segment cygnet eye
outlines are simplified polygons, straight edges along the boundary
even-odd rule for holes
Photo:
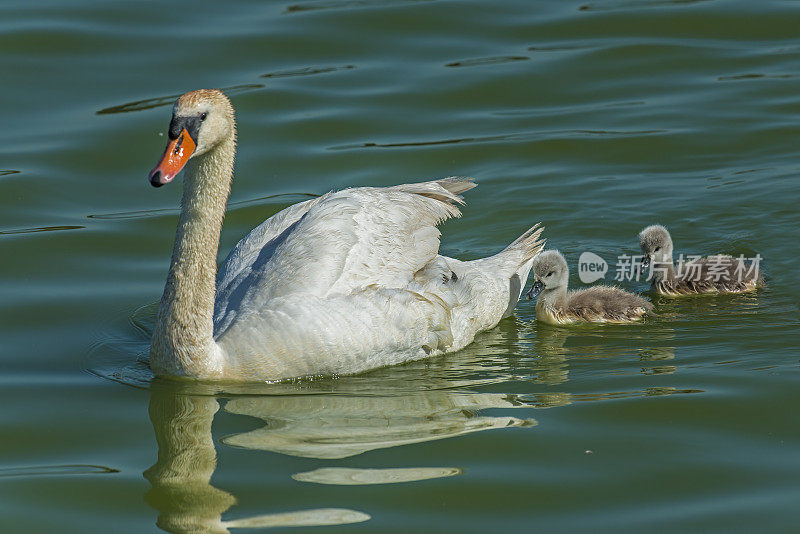
[[[552,271],[551,271],[545,276],[548,277],[549,277],[555,273]]]
[[[654,252],[659,252],[661,248],[662,247],[656,247],[654,250]]]

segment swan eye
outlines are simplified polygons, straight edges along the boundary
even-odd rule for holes
[[[207,118],[208,113],[206,112],[202,112],[200,116],[200,120],[203,121]]]

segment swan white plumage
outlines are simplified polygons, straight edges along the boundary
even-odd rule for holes
[[[446,218],[460,216],[461,193],[475,186],[471,179],[455,178],[381,188],[362,187],[333,192],[286,208],[254,229],[235,246],[217,273],[217,255],[221,228],[232,177],[236,138],[234,111],[227,97],[219,90],[196,90],[183,95],[175,102],[165,154],[149,175],[154,187],[168,183],[186,166],[181,211],[171,263],[151,345],[150,365],[156,375],[214,380],[277,380],[313,375],[349,374],[458,350],[470,343],[478,332],[489,329],[513,311],[529,273],[533,257],[543,248],[538,224],[495,256],[464,262],[438,255],[440,233],[435,226]]]

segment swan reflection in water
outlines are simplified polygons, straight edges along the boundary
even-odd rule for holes
[[[224,437],[221,442],[233,447],[274,452],[304,458],[339,459],[378,449],[447,438],[485,430],[536,425],[532,418],[484,414],[483,410],[531,408],[510,394],[470,392],[469,387],[508,380],[509,339],[500,331],[483,337],[477,347],[463,354],[379,370],[368,375],[279,384],[231,385],[193,384],[154,380],[151,384],[150,415],[158,445],[158,461],[143,474],[152,486],[144,499],[160,513],[156,525],[171,533],[199,532],[224,533],[234,528],[300,525],[328,525],[366,521],[371,517],[364,512],[339,508],[297,511],[226,521],[221,516],[237,502],[234,495],[209,483],[218,462],[211,430],[214,417],[219,411],[255,417],[267,423],[262,428]],[[352,485],[398,483],[459,475],[464,471],[458,467],[403,467],[384,469],[356,469],[333,466],[292,475],[296,481],[320,484]]]
[[[176,385],[154,382],[151,395],[150,414],[158,445],[158,461],[143,473],[152,486],[145,496],[145,500],[159,512],[157,526],[170,533],[229,533],[231,528],[258,528],[284,526],[310,526],[343,524],[361,522],[370,519],[369,515],[359,511],[339,508],[328,508],[285,512],[225,521],[220,516],[236,503],[236,498],[230,493],[211,485],[210,480],[216,468],[217,458],[211,431],[213,419],[219,408],[217,397],[198,394]]]
[[[481,410],[492,408],[515,408],[524,407],[514,402],[511,396],[503,394],[438,391],[419,391],[412,393],[370,397],[327,395],[306,395],[231,399],[224,408],[228,412],[260,418],[267,423],[263,428],[223,438],[223,443],[252,450],[264,450],[300,457],[324,459],[341,459],[373,450],[447,438],[478,431],[511,427],[535,425],[535,420],[506,416],[489,416],[481,414]]]
[[[463,468],[456,466],[401,467],[377,469],[359,469],[334,465],[336,460],[380,449],[453,437],[484,430],[536,426],[529,410],[628,396],[646,396],[693,392],[668,388],[650,388],[641,391],[589,394],[546,392],[526,394],[487,393],[473,390],[478,386],[524,381],[549,384],[567,381],[568,355],[562,353],[566,334],[538,332],[534,349],[542,353],[531,359],[529,340],[521,345],[516,335],[526,328],[510,321],[480,338],[474,346],[454,355],[383,369],[365,375],[289,383],[228,385],[185,383],[155,380],[151,383],[150,415],[158,445],[158,461],[143,474],[152,486],[144,499],[160,513],[156,525],[171,533],[226,533],[235,528],[348,524],[371,519],[364,511],[339,508],[296,510],[225,521],[221,518],[236,502],[234,495],[209,483],[218,463],[211,427],[214,417],[221,412],[251,416],[266,423],[261,428],[222,437],[222,444],[243,449],[268,451],[296,457],[330,460],[332,465],[290,475],[294,480],[305,483],[347,485],[400,483],[461,475]]]

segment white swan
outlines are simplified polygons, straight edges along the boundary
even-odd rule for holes
[[[475,187],[470,179],[449,179],[383,188],[355,188],[331,193],[291,206],[266,220],[236,245],[217,273],[217,255],[221,228],[232,177],[236,138],[234,111],[227,97],[218,90],[196,90],[183,95],[175,102],[165,154],[149,175],[153,186],[165,185],[186,166],[181,212],[171,263],[151,345],[150,366],[157,376],[218,380],[276,380],[313,375],[350,374],[461,349],[472,341],[476,333],[492,327],[513,311],[529,273],[532,259],[542,248],[541,228],[534,226],[504,250],[488,258],[465,262],[437,255],[440,234],[435,225],[459,214],[460,193]]]

